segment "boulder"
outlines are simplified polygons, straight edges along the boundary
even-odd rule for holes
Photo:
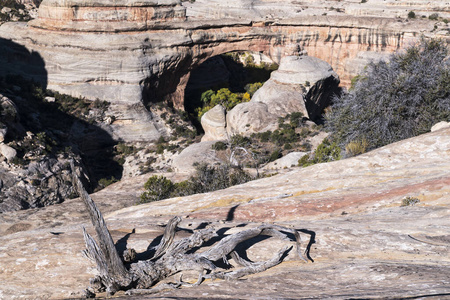
[[[253,133],[277,129],[279,117],[283,117],[295,112],[301,112],[307,117],[312,120],[320,118],[324,108],[330,104],[332,94],[338,91],[339,77],[333,70],[329,64],[315,57],[301,56],[288,56],[281,59],[280,68],[276,71],[272,72],[271,77],[253,96],[250,102],[239,104],[227,114],[227,130],[228,134],[237,134],[250,135]]]
[[[224,140],[228,139],[228,135],[226,129],[226,121],[225,108],[220,105],[216,105],[216,106],[204,114],[201,119],[201,124],[206,134],[202,137],[202,141],[207,141]]]
[[[7,145],[2,143],[1,145],[0,143],[0,154],[5,157],[8,161],[10,161],[16,157],[17,153],[17,151],[13,148]]]
[[[220,160],[216,157],[215,152],[212,148],[212,145],[216,142],[212,141],[207,141],[193,144],[186,148],[177,156],[173,158],[173,162],[172,166],[175,172],[180,173],[189,174],[193,174],[195,171],[195,163],[206,163],[211,164],[220,163]]]
[[[301,92],[304,99],[304,103],[306,115],[309,119],[314,120],[320,117],[324,108],[330,104],[332,94],[338,92],[338,87],[340,82],[339,77],[333,70],[330,64],[322,60],[315,57],[305,56],[287,56],[282,59],[278,70],[272,73],[270,81],[272,81],[294,87],[300,85],[304,88]],[[264,88],[260,93],[265,93]]]
[[[260,102],[248,102],[239,104],[229,111],[226,117],[227,123],[227,131],[229,136],[239,134],[248,136],[257,132],[264,132],[270,130],[275,130],[277,127],[277,116],[273,114],[269,113],[268,105]]]
[[[436,131],[441,129],[450,127],[450,122],[440,121],[442,122],[439,122],[432,126],[431,131],[432,132]]]
[[[291,84],[287,85],[273,80],[269,80],[257,91],[252,98],[251,102],[263,103],[267,105],[268,111],[271,114],[283,117],[292,112],[302,112],[306,117],[308,114],[305,105],[305,103],[303,95],[305,91],[304,87],[298,84]]]

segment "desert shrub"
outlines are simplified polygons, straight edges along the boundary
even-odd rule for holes
[[[294,112],[289,115],[289,122],[291,126],[295,128],[299,126],[300,125],[302,120],[304,116],[302,112]]]
[[[392,55],[389,61],[382,61],[370,64],[350,92],[334,99],[332,109],[326,116],[327,129],[332,132],[332,138],[342,147],[353,141],[367,140],[367,149],[376,148],[400,140],[421,134],[429,131],[432,125],[443,120],[450,121],[450,73],[449,62],[445,60],[449,52],[447,46],[443,41],[422,39],[420,43],[410,47],[404,51]]]
[[[147,182],[144,184],[145,192],[141,194],[140,199],[141,199],[141,203],[145,203],[164,199],[169,198],[174,189],[174,185],[172,181],[163,176],[156,176],[156,175],[149,178]]]
[[[250,83],[245,86],[246,94],[248,94],[249,100],[255,94],[257,90],[263,86],[263,83],[259,82],[254,82],[256,83]]]
[[[340,160],[341,158],[341,150],[337,144],[336,142],[330,142],[330,140],[326,138],[317,148],[314,155],[313,162],[316,163],[328,162],[333,161]]]
[[[234,147],[246,147],[250,145],[251,143],[251,139],[242,135],[236,134],[232,136],[231,135],[230,142],[231,146]]]
[[[270,154],[269,161],[270,162],[274,161],[282,157],[282,153],[280,149],[277,149],[275,150]]]
[[[272,133],[272,131],[265,131],[267,132],[263,132],[255,134],[255,137],[259,139],[262,142],[268,142],[270,140]]]
[[[117,180],[114,176],[109,177],[111,178],[102,178],[98,181],[98,185],[97,189],[99,190],[104,188],[116,182],[118,182],[118,178]]]
[[[302,167],[305,167],[313,164],[310,158],[310,155],[307,154],[303,156],[298,160],[298,165]]]
[[[164,199],[174,197],[186,196],[199,193],[203,193],[227,188],[231,186],[244,183],[254,179],[254,178],[240,168],[233,168],[228,165],[211,166],[205,163],[196,165],[196,173],[187,180],[178,183],[174,183],[170,180],[163,176],[153,176],[148,179],[144,186],[145,190],[140,197],[140,203],[145,203]]]
[[[345,146],[345,149],[349,157],[350,156],[354,156],[365,153],[367,151],[367,147],[368,143],[367,140],[363,139],[364,140],[360,140],[352,141]]]
[[[122,154],[126,156],[128,156],[134,154],[137,150],[134,146],[125,144],[126,143],[118,143],[115,147],[115,149],[118,154]]]
[[[427,17],[431,20],[437,20],[439,17],[440,16],[436,13],[434,13],[428,16],[430,17]]]
[[[403,199],[402,200],[401,206],[413,206],[421,201],[417,198],[408,196]]]
[[[304,167],[319,163],[329,162],[339,160],[341,159],[341,149],[336,142],[332,142],[326,138],[316,149],[312,155],[305,155],[298,160],[298,165]]]
[[[212,149],[218,151],[222,150],[226,150],[227,149],[227,145],[223,142],[221,141],[220,141],[216,142],[216,143],[212,145]]]
[[[414,19],[416,16],[415,12],[411,11],[410,11],[407,16],[408,16],[409,19]]]
[[[295,131],[295,129],[289,126],[290,127],[280,127],[283,129],[278,129],[273,132],[271,136],[271,141],[278,146],[281,146],[287,143],[291,143],[295,142],[299,140],[298,136]]]
[[[198,116],[199,118],[209,110],[219,104],[223,106],[226,110],[230,110],[240,103],[249,101],[251,99],[248,97],[244,97],[244,93],[235,93],[231,92],[229,88],[222,88],[215,92],[212,90],[208,90],[201,94],[201,100],[204,106],[197,108]]]
[[[36,142],[44,149],[42,149],[44,154],[48,154],[52,152],[53,148],[53,147],[58,145],[58,143],[50,137],[48,136],[46,132],[40,132],[36,134]]]

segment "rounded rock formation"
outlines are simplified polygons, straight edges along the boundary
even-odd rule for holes
[[[329,64],[315,57],[301,56],[288,56],[281,59],[280,66],[277,71],[272,72],[271,77],[254,95],[250,102],[240,104],[227,113],[227,131],[229,135],[237,134],[250,135],[253,133],[277,129],[278,117],[284,117],[295,112],[301,112],[307,117],[312,120],[320,118],[324,108],[330,104],[331,96],[339,91],[339,77],[333,70]]]
[[[226,129],[226,120],[225,109],[222,105],[217,105],[211,109],[202,116],[201,120],[201,124],[206,134],[202,138],[202,142],[207,141],[224,140],[228,139],[228,135]]]

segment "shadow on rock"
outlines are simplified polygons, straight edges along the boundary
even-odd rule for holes
[[[0,181],[0,212],[47,206],[75,197],[76,193],[72,186],[69,162],[72,158],[78,161],[79,170],[89,182],[89,188],[92,192],[103,179],[112,180],[121,179],[122,167],[115,159],[115,146],[117,142],[113,139],[108,127],[104,122],[105,114],[109,104],[105,102],[80,99],[50,91],[46,89],[48,82],[45,63],[39,53],[29,51],[24,47],[9,40],[0,38]]]

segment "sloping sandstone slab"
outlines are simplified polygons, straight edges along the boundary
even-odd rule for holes
[[[164,228],[160,226],[174,215],[188,217],[179,225],[186,230],[179,231],[176,238],[187,236],[188,232],[208,222],[225,234],[256,226],[263,221],[293,227],[302,231],[303,248],[308,246],[310,263],[299,262],[291,253],[280,266],[236,282],[206,281],[197,287],[164,292],[156,296],[163,298],[253,298],[325,299],[417,297],[432,297],[442,299],[450,295],[450,258],[449,254],[450,244],[450,127],[421,136],[396,143],[357,157],[331,163],[316,165],[216,192],[182,198],[171,199],[114,211],[117,206],[128,206],[135,202],[146,178],[132,179],[112,186],[92,196],[104,213],[114,239],[123,246],[125,241],[139,252],[145,251],[150,240],[162,234]],[[76,199],[39,210],[22,211],[0,215],[0,279],[3,284],[0,288],[0,296],[6,299],[22,296],[27,299],[50,299],[76,297],[92,277],[93,267],[80,253],[84,246],[80,225],[86,225],[89,232],[93,232],[81,202]],[[257,261],[266,259],[281,247],[282,242],[268,239],[242,246],[250,260]],[[419,198],[420,202],[414,206],[399,206],[406,196]],[[182,279],[189,280],[189,273]]]

